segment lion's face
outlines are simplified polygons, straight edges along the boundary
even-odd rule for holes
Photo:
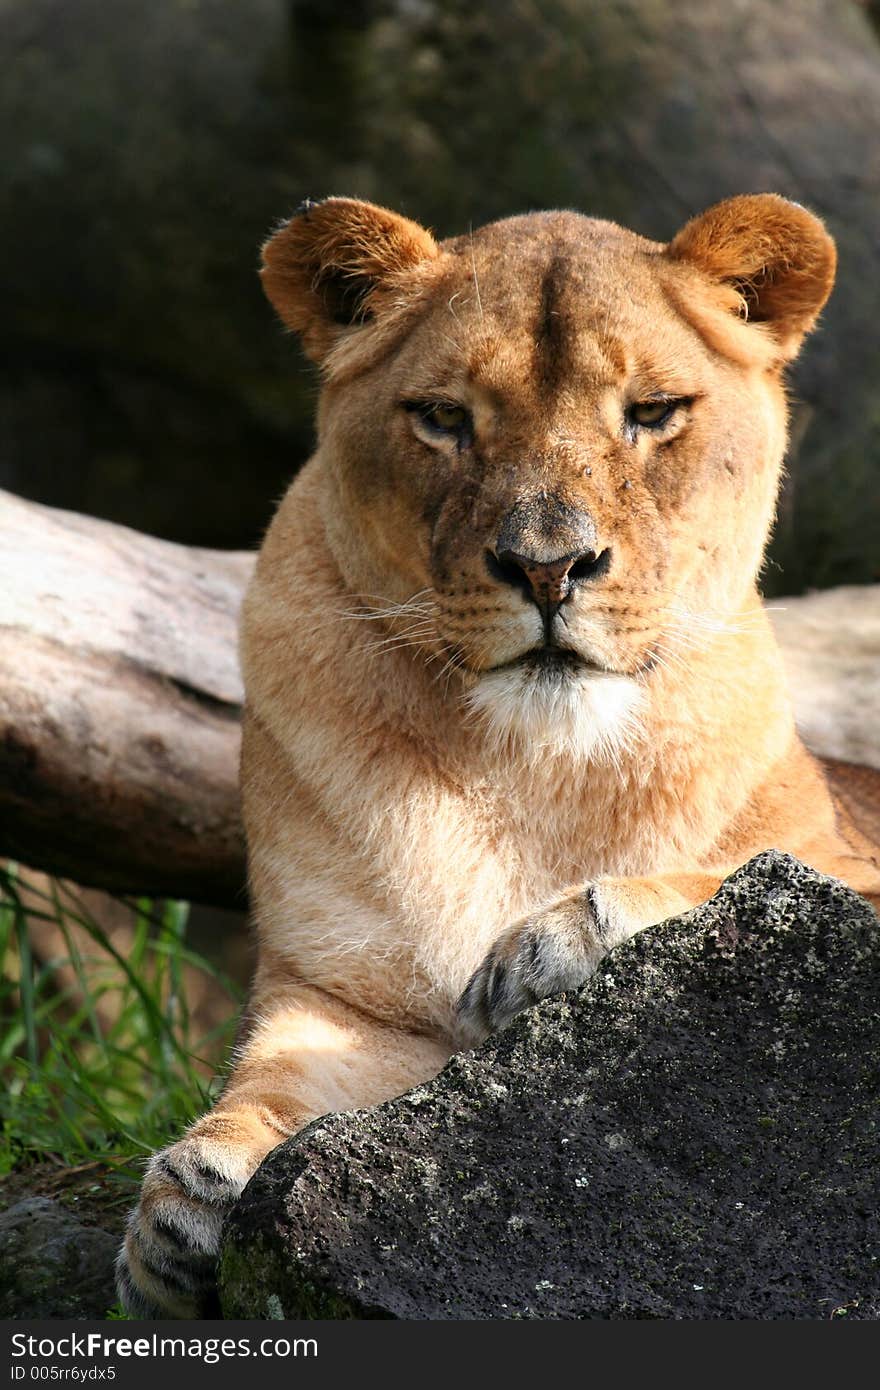
[[[772,518],[786,431],[780,367],[827,295],[833,270],[832,244],[813,217],[779,199],[757,197],[720,205],[759,204],[791,233],[792,217],[816,263],[824,252],[824,289],[808,302],[800,276],[797,302],[787,318],[779,307],[781,285],[768,256],[725,276],[707,272],[707,247],[767,227],[751,206],[707,238],[704,215],[665,248],[614,226],[565,212],[513,218],[438,247],[418,228],[406,264],[361,285],[350,267],[335,284],[314,271],[309,292],[323,302],[321,357],[328,373],[320,415],[321,454],[332,485],[326,518],[330,543],[348,587],[373,610],[386,609],[391,629],[413,652],[464,684],[471,705],[502,733],[519,730],[546,740],[550,731],[589,750],[623,736],[657,670],[684,660],[689,647],[735,619],[752,590]],[[272,248],[299,223],[315,223],[326,208],[366,207],[333,199],[295,220],[269,244],[267,279],[277,305],[280,299]],[[342,308],[351,323],[333,331],[326,324]],[[388,225],[378,228],[379,246],[389,239]]]

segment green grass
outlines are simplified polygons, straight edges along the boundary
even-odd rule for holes
[[[138,1178],[143,1158],[178,1134],[183,1126],[211,1103],[213,1089],[198,1061],[216,1068],[229,1045],[240,1000],[237,988],[214,967],[187,948],[187,903],[123,900],[132,925],[125,953],[119,951],[70,886],[50,881],[45,892],[20,879],[14,865],[0,868],[0,1107],[0,1176],[25,1163],[46,1158],[71,1166],[98,1159],[117,1166],[121,1176]],[[205,1036],[195,1036],[184,986],[184,972],[189,968],[208,973],[229,997],[229,1022]],[[37,922],[52,922],[59,949],[52,960],[36,962],[32,950],[32,925]]]

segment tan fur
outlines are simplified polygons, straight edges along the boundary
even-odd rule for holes
[[[771,195],[730,200],[692,222],[666,247],[570,212],[518,217],[444,244],[392,212],[337,198],[310,207],[277,232],[265,249],[267,292],[323,369],[318,448],[285,497],[266,538],[244,608],[242,650],[247,696],[242,774],[259,957],[248,1031],[218,1107],[155,1161],[121,1261],[121,1291],[135,1312],[190,1315],[210,1306],[210,1277],[181,1253],[182,1230],[203,1259],[222,1211],[273,1144],[324,1111],[374,1103],[434,1074],[452,1050],[543,994],[580,983],[604,951],[640,929],[707,898],[731,870],[767,846],[787,850],[867,893],[880,894],[880,875],[869,848],[845,837],[821,771],[796,738],[779,652],[759,602],[755,583],[774,510],[787,426],[780,370],[820,311],[834,279],[834,245],[814,216]],[[498,537],[511,533],[536,572],[591,535],[576,585],[547,629],[534,601],[511,583]],[[546,676],[521,657],[552,631],[583,663]],[[660,392],[683,402],[659,431],[632,424],[631,408]],[[167,1210],[169,1181],[178,1181],[182,1216],[171,1243],[150,1218],[157,1190]],[[470,426],[453,437],[408,401],[466,407]]]

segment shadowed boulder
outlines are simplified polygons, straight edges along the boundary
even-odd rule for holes
[[[119,1234],[84,1224],[57,1202],[37,1195],[18,1202],[0,1215],[0,1317],[11,1319],[30,1318],[103,1318],[116,1299],[114,1284],[114,1262],[119,1243]]]
[[[258,538],[285,480],[308,454],[312,435],[313,392],[298,355],[274,323],[256,276],[257,248],[272,226],[306,197],[345,192],[397,208],[444,236],[528,208],[570,206],[665,240],[699,209],[734,193],[774,190],[805,204],[826,219],[839,244],[841,272],[824,324],[795,370],[789,474],[766,583],[776,593],[877,579],[880,323],[877,233],[880,44],[863,6],[848,0],[744,0],[695,5],[685,0],[544,0],[544,4],[475,5],[468,0],[214,0],[196,5],[186,0],[7,0],[0,9],[4,78],[0,101],[0,282],[3,294],[0,485],[47,502],[89,511],[190,544],[246,546]]]

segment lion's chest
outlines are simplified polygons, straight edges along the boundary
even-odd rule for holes
[[[293,948],[299,968],[316,983],[346,994],[364,1007],[400,1021],[402,993],[408,1016],[446,1027],[456,998],[500,931],[572,886],[605,873],[633,872],[647,866],[648,840],[656,851],[657,835],[640,835],[640,807],[616,806],[608,787],[578,785],[562,778],[553,783],[538,774],[521,784],[487,782],[466,788],[427,782],[393,796],[363,796],[360,815],[328,852],[326,871],[298,879]]]

